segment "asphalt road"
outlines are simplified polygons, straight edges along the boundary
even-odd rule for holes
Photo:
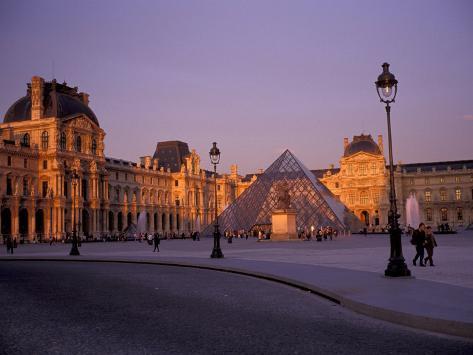
[[[108,263],[52,262],[26,262],[4,261],[0,263],[0,354],[151,354],[161,353],[194,354],[230,353],[241,354],[421,354],[473,354],[473,343],[466,340],[419,331],[358,315],[312,294],[283,285],[249,277],[213,271],[164,266]]]

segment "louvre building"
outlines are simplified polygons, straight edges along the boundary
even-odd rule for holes
[[[27,86],[26,94],[8,108],[0,125],[0,233],[27,242],[53,237],[62,239],[75,228],[81,237],[97,238],[105,235],[122,233],[131,226],[140,226],[142,232],[181,233],[204,229],[211,223],[216,208],[224,227],[249,229],[256,225],[265,225],[275,205],[275,188],[282,180],[290,186],[291,203],[298,212],[297,227],[327,225],[339,228],[353,228],[353,215],[371,229],[381,231],[387,223],[388,201],[388,176],[381,135],[376,144],[370,135],[355,136],[352,142],[345,138],[339,166],[310,171],[288,150],[263,173],[239,175],[237,165],[232,165],[230,172],[217,175],[202,169],[200,156],[184,142],[176,141],[158,142],[155,151],[131,161],[104,156],[105,132],[89,103],[89,95],[69,85],[35,76]],[[401,223],[405,224],[405,200],[414,195],[419,204],[421,220],[432,226],[447,223],[455,228],[465,228],[473,221],[473,160],[468,160],[396,165],[395,177]],[[218,195],[213,195],[216,182]]]

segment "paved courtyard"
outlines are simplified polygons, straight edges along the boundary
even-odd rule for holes
[[[190,266],[230,272],[236,272],[285,283],[322,295],[352,310],[377,318],[430,331],[473,338],[473,274],[471,267],[473,263],[473,232],[468,231],[460,234],[437,236],[438,246],[434,255],[435,267],[414,267],[411,262],[415,252],[409,237],[403,237],[404,255],[414,278],[389,279],[383,276],[389,253],[389,237],[385,235],[351,235],[321,242],[311,241],[277,242],[236,239],[230,245],[222,238],[223,259],[210,259],[213,239],[203,237],[201,241],[183,240],[162,240],[159,253],[153,253],[153,247],[144,242],[109,242],[83,243],[80,257],[69,257],[70,244],[19,245],[14,255],[7,255],[4,248],[0,260],[27,259],[56,260],[142,262]]]
[[[292,287],[244,276],[211,271],[155,265],[109,263],[47,262],[10,262],[0,261],[0,328],[0,354],[226,354],[465,354],[473,352],[473,342],[460,338],[441,336],[396,325],[357,314],[333,303]]]
[[[332,241],[271,242],[267,241],[259,242],[254,238],[244,239],[233,239],[233,244],[228,244],[222,237],[221,246],[226,259],[281,262],[309,265],[315,265],[383,274],[386,267],[389,254],[389,235],[352,235],[337,238]],[[409,244],[410,237],[403,236],[403,250],[406,261],[412,273],[416,278],[465,287],[473,288],[473,231],[467,231],[454,235],[436,235],[439,247],[434,250],[435,267],[418,268],[412,265],[412,260],[415,255],[415,247]],[[161,253],[154,255],[152,251],[153,247],[144,242],[121,242],[83,243],[80,251],[82,256],[87,256],[111,258],[133,258],[140,259],[154,257],[165,259],[208,259],[212,249],[213,239],[209,238],[202,238],[199,242],[190,240],[163,240],[160,245]],[[67,256],[71,244],[60,244],[50,244],[20,245],[15,251],[15,256]],[[0,255],[6,255],[5,248]]]

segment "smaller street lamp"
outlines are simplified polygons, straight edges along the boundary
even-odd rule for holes
[[[214,228],[214,244],[211,256],[211,258],[223,258],[224,256],[221,250],[220,245],[220,234],[218,221],[217,202],[217,172],[216,167],[220,160],[220,151],[217,147],[217,143],[213,141],[213,145],[209,153],[211,162],[214,166],[215,189],[214,194],[215,211],[214,219],[215,217]]]
[[[51,187],[49,191],[50,205],[50,239],[51,241],[53,237],[52,235],[53,214],[53,204],[54,192],[52,188]]]
[[[70,255],[72,256],[76,256],[80,255],[79,249],[78,248],[78,244],[76,226],[76,189],[78,184],[79,176],[76,171],[74,169],[71,175],[71,181],[73,189],[73,202],[72,200],[73,208],[73,230],[72,245],[69,256]]]
[[[389,63],[382,63],[383,72],[378,77],[378,79],[375,83],[378,95],[381,102],[386,104],[387,121],[388,131],[389,155],[390,185],[390,209],[388,217],[389,221],[390,243],[390,256],[388,265],[385,271],[385,276],[395,277],[406,276],[410,276],[411,273],[406,264],[403,256],[401,238],[402,233],[398,221],[399,215],[397,209],[394,176],[391,129],[390,115],[391,109],[390,104],[395,102],[395,98],[397,93],[397,86],[398,82],[393,74],[389,72]]]

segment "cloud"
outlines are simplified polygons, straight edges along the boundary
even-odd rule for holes
[[[473,121],[473,114],[467,114],[463,116],[463,119],[469,121]]]

